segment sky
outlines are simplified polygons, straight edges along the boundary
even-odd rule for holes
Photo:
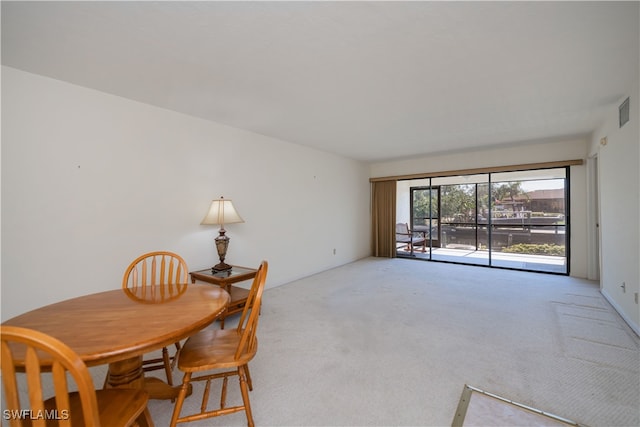
[[[524,181],[522,183],[522,188],[527,192],[536,190],[555,189],[564,188],[564,179],[548,179],[546,180]]]

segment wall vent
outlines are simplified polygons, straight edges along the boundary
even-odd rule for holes
[[[619,106],[619,126],[620,128],[626,123],[629,121],[629,106],[630,100],[628,96],[625,101]]]

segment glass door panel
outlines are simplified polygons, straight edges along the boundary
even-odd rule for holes
[[[566,218],[565,169],[554,169],[550,170],[493,174],[491,189],[492,199],[491,236],[492,266],[561,273],[567,273],[566,242]]]
[[[489,206],[490,206],[488,175],[483,175],[484,181],[476,183],[477,205],[477,237],[478,241],[477,258],[482,260],[485,264],[491,264],[490,239],[488,220],[490,210]]]
[[[441,249],[434,252],[432,259],[472,264],[488,265],[487,236],[486,225],[481,225],[479,208],[483,192],[481,188],[488,180],[488,175],[480,175],[458,176],[437,178],[432,180],[439,185],[440,193]]]
[[[428,240],[428,247],[440,247],[440,191],[439,187],[416,187],[411,189],[412,211],[412,229],[423,234]]]

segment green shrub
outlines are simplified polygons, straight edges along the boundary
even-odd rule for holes
[[[527,254],[540,255],[563,256],[565,255],[565,246],[561,245],[549,244],[516,244],[511,246],[503,248],[501,252]]]

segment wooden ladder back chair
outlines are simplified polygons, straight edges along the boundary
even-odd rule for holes
[[[248,364],[258,352],[257,332],[263,293],[269,264],[263,260],[254,279],[244,308],[237,327],[233,329],[204,330],[187,339],[179,355],[178,368],[185,373],[179,395],[176,402],[171,422],[172,427],[179,423],[230,414],[244,410],[250,427],[254,426],[248,392],[253,389]],[[179,417],[183,404],[190,388],[190,384],[195,381],[206,381],[199,413]],[[227,408],[226,401],[228,377],[238,375],[243,404]],[[209,393],[212,380],[222,378],[222,388],[219,409],[208,410]],[[217,372],[194,376],[194,373],[218,370]]]
[[[77,354],[65,344],[53,337],[38,331],[25,328],[9,326],[1,326],[1,369],[6,408],[10,427],[25,426],[43,427],[57,422],[56,426],[77,426],[108,427],[137,425],[144,426],[154,426],[147,407],[148,395],[141,389],[113,389],[96,391],[89,370]],[[43,391],[43,376],[50,373],[53,384],[53,397],[45,400]],[[26,380],[29,404],[21,405],[19,384]],[[76,391],[70,391],[75,385]]]
[[[149,303],[158,303],[169,300],[178,296],[185,291],[189,281],[188,269],[185,260],[180,256],[174,253],[166,251],[155,251],[141,255],[130,264],[124,274],[122,286],[131,296]],[[166,374],[168,384],[173,385],[172,373],[181,347],[179,341],[174,344],[175,352],[172,356],[166,346],[162,350],[162,358],[143,359],[143,371],[150,371],[164,369]]]

